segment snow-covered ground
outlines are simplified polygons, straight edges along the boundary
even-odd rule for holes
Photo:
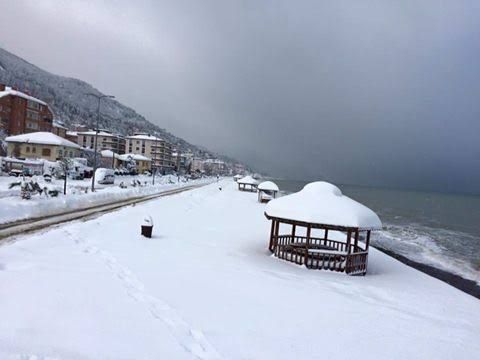
[[[263,214],[266,205],[259,204],[255,193],[238,192],[231,179],[194,190],[133,206],[85,222],[79,221],[4,243],[0,248],[0,359],[302,359],[477,359],[480,353],[480,301],[372,249],[369,260],[369,273],[364,277],[350,277],[343,274],[310,270],[273,258],[267,250],[269,224]],[[151,215],[155,223],[153,239],[139,236],[141,222],[146,215]]]
[[[77,180],[67,180],[67,195],[63,196],[63,180],[53,179],[51,183],[46,183],[41,176],[34,177],[42,189],[45,185],[50,190],[56,190],[60,191],[59,197],[47,197],[43,195],[36,194],[29,200],[21,199],[19,185],[9,190],[9,183],[22,181],[22,178],[0,176],[0,223],[4,223],[34,217],[44,216],[106,203],[152,194],[186,185],[209,182],[214,180],[206,178],[193,181],[185,182],[183,177],[179,179],[174,175],[157,176],[153,187],[151,176],[138,175],[140,176],[117,176],[113,185],[96,184],[94,193],[90,192],[91,179]],[[142,186],[131,186],[132,179],[140,182]],[[122,181],[128,188],[120,188],[119,185]],[[26,181],[33,179],[27,177]]]

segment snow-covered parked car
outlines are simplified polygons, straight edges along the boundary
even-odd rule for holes
[[[98,168],[95,173],[95,178],[97,183],[100,184],[114,184],[115,177],[114,172],[112,169],[102,168]]]

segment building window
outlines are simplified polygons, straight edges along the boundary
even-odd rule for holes
[[[27,107],[32,109],[39,110],[40,110],[41,107],[39,103],[35,101],[29,100],[27,100]]]
[[[30,153],[30,148],[28,145],[26,148],[26,152],[29,153]]]
[[[39,120],[39,118],[40,118],[38,113],[30,110],[27,110],[27,118],[29,118],[35,120]]]
[[[32,147],[32,153],[36,153],[36,147]]]
[[[42,151],[42,156],[51,156],[51,150],[48,148],[43,148]]]
[[[32,129],[37,130],[39,126],[38,127],[38,123],[29,121],[27,121],[26,126],[28,129]]]

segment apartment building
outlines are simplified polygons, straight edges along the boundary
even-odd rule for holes
[[[103,150],[110,150],[118,154],[125,154],[125,146],[126,142],[124,137],[106,130],[102,130],[98,132],[97,147],[98,151]],[[77,138],[77,143],[82,147],[91,149],[95,149],[95,141],[96,131],[91,130],[89,131],[76,132]]]
[[[50,132],[33,132],[35,133],[30,133],[12,136],[7,137],[5,140],[8,146],[7,152],[8,156],[22,159],[43,159],[51,161],[61,160],[61,159],[66,157],[71,158],[78,157],[80,153],[80,148],[78,145],[67,140]]]
[[[4,132],[8,135],[15,135],[27,133],[43,131],[52,132],[53,122],[53,113],[45,102],[13,88],[0,84],[0,131]]]
[[[139,154],[147,157],[152,160],[152,167],[163,172],[169,172],[173,170],[174,166],[172,158],[172,145],[168,142],[153,135],[142,133],[137,133],[132,136],[128,136],[126,139],[126,150],[128,153]]]

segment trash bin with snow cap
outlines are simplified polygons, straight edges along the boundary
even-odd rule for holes
[[[144,220],[141,227],[141,235],[147,237],[147,238],[151,238],[152,237],[153,223],[151,216],[146,216],[144,219]]]

